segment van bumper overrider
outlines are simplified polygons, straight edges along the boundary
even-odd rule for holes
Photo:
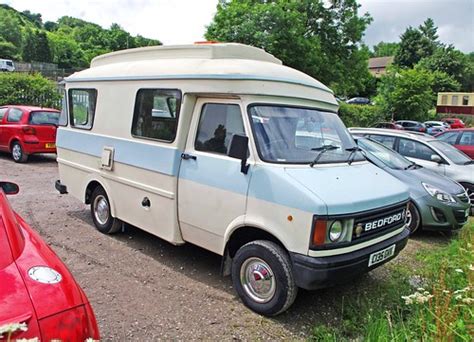
[[[313,290],[328,287],[346,282],[381,265],[397,256],[400,251],[406,246],[410,232],[406,227],[401,233],[381,242],[362,249],[340,255],[324,257],[312,257],[305,255],[290,252],[295,282],[298,287],[308,290]],[[393,245],[394,243],[396,247],[393,256],[379,263],[369,267],[369,256],[373,253]]]

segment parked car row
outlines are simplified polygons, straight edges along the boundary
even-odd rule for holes
[[[373,128],[384,128],[389,129],[404,130],[416,132],[426,133],[430,135],[436,135],[444,132],[451,129],[464,128],[464,123],[459,119],[451,118],[447,118],[440,121],[427,121],[423,123],[421,122],[410,120],[402,120],[391,122],[380,122],[374,125]]]

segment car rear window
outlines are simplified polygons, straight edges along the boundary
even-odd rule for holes
[[[31,112],[29,120],[29,124],[34,125],[53,125],[57,126],[59,122],[59,112],[43,111],[41,111]]]

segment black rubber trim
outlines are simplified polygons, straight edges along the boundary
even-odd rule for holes
[[[57,180],[55,183],[55,187],[57,191],[61,194],[66,194],[68,193],[67,188],[67,186],[66,186],[62,184],[61,184],[60,180]]]
[[[401,233],[374,245],[344,254],[324,257],[312,257],[305,255],[290,252],[290,256],[292,263],[295,280],[298,287],[309,290],[333,286],[342,283],[344,283],[383,264],[397,256],[400,251],[406,246],[410,232],[406,227]],[[396,245],[394,255],[388,259],[369,267],[368,264],[370,254],[385,249],[394,244]]]

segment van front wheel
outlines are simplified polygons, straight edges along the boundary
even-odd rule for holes
[[[295,284],[289,257],[285,250],[280,246],[270,241],[262,240],[257,240],[248,243],[240,248],[233,259],[232,264],[232,279],[234,287],[244,304],[252,310],[260,314],[267,316],[275,316],[287,310],[295,300],[298,288]]]
[[[122,224],[121,221],[111,216],[111,208],[109,200],[107,195],[104,189],[100,185],[93,190],[91,197],[91,213],[94,224],[98,230],[102,233],[107,234],[112,234],[118,232],[121,228]]]

